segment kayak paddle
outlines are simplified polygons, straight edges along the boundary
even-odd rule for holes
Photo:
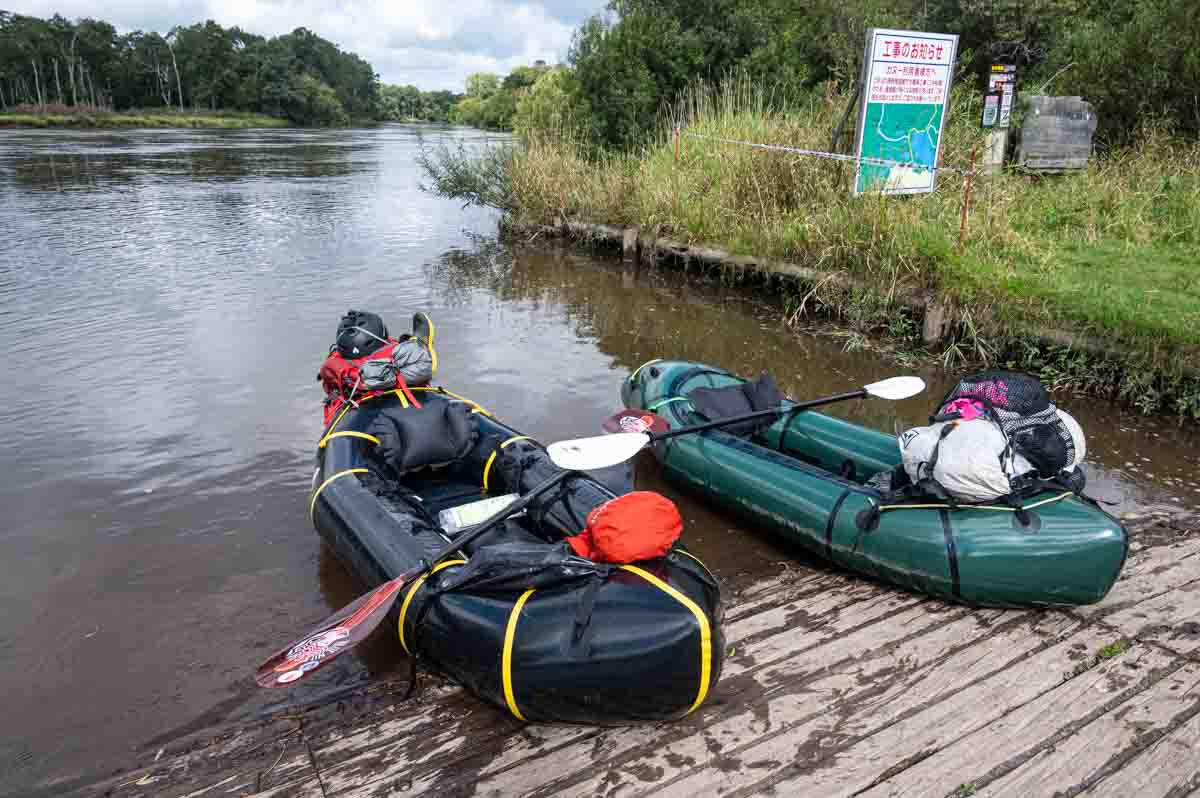
[[[570,449],[562,459],[550,453],[552,461],[564,470],[546,480],[519,499],[451,541],[430,560],[363,595],[330,617],[304,637],[272,655],[256,670],[256,682],[263,687],[283,687],[299,682],[366,638],[387,616],[405,586],[429,571],[435,564],[458,551],[484,534],[509,517],[524,509],[535,499],[582,469],[597,469],[615,465],[629,458],[621,452],[616,460],[606,451],[598,450],[572,454]]]
[[[549,446],[548,451],[556,463],[581,463],[586,465],[572,465],[573,468],[596,468],[586,464],[594,460],[614,464],[632,457],[645,446],[661,440],[767,417],[791,414],[819,406],[869,396],[894,401],[912,397],[925,389],[925,382],[916,376],[901,376],[887,379],[850,392],[795,403],[787,407],[777,407],[683,427],[672,430],[666,420],[648,411],[627,408],[615,414],[604,422],[603,428],[616,433],[592,437],[558,442]]]

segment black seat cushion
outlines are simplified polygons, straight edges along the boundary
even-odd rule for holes
[[[757,380],[719,388],[699,388],[692,391],[688,396],[695,411],[710,421],[722,419],[778,407],[784,398],[770,374],[764,371]],[[776,420],[771,415],[738,423],[722,428],[731,434],[741,437],[749,437]]]

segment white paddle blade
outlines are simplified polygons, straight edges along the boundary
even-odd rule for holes
[[[891,378],[865,386],[866,393],[875,397],[894,401],[908,398],[924,391],[926,387],[925,383],[921,378],[913,376],[900,376]]]
[[[632,457],[649,443],[650,439],[646,433],[632,432],[612,434],[551,443],[547,448],[551,460],[561,468],[569,470],[588,471],[609,467],[624,462]]]

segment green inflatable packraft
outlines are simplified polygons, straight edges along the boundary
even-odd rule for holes
[[[845,568],[934,596],[984,606],[1075,605],[1101,601],[1117,579],[1127,555],[1127,532],[1119,522],[1088,499],[1060,489],[1020,500],[1021,512],[1005,504],[954,508],[934,500],[894,501],[863,483],[875,473],[891,470],[901,462],[895,437],[810,410],[772,424],[747,440],[718,429],[661,441],[652,447],[670,479]],[[693,411],[687,395],[696,388],[730,386],[744,380],[723,370],[693,362],[652,360],[624,381],[621,396],[627,406],[656,412],[675,428],[706,420]]]

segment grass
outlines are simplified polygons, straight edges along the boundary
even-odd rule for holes
[[[204,128],[237,129],[287,127],[290,123],[285,119],[259,114],[236,112],[181,112],[162,109],[115,112],[94,110],[76,113],[8,112],[0,113],[0,127],[45,128],[69,127],[78,128]]]
[[[1130,641],[1123,639],[1119,639],[1101,647],[1094,655],[1079,662],[1065,678],[1070,679],[1082,674],[1107,661],[1120,656],[1128,651],[1132,645]]]
[[[671,238],[721,247],[737,254],[779,258],[820,270],[846,273],[890,296],[898,289],[916,292],[932,289],[956,303],[960,333],[967,327],[974,355],[1007,352],[1014,329],[1050,329],[1107,341],[1158,377],[1200,367],[1200,143],[1179,141],[1151,123],[1138,133],[1136,147],[1099,152],[1090,169],[1078,174],[1042,177],[1015,170],[975,179],[966,246],[958,247],[962,177],[943,171],[935,193],[911,197],[852,196],[853,166],[810,157],[718,143],[695,135],[824,150],[849,98],[832,92],[781,109],[745,79],[735,78],[714,87],[694,85],[665,116],[660,133],[638,152],[596,155],[570,134],[536,134],[517,147],[491,149],[479,159],[446,150],[426,156],[434,189],[444,194],[505,209],[517,225],[569,219],[623,225],[660,226]],[[942,165],[965,168],[975,147],[982,149],[979,96],[965,89],[955,94],[943,139]],[[872,312],[875,326],[887,326],[896,312],[885,305]],[[682,125],[681,156],[677,162],[669,130]]]

